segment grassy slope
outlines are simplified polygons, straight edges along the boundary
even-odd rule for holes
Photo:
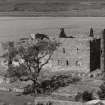
[[[4,92],[0,91],[0,103],[1,101],[7,103],[14,105],[24,105],[24,103],[31,102],[33,102],[34,98],[30,96],[17,96],[16,93],[12,93],[11,91],[11,93],[7,92]]]
[[[68,98],[66,98],[66,94],[70,94],[69,95],[76,93],[78,91],[82,91],[87,90],[91,91],[91,90],[99,88],[97,87],[100,86],[100,85],[102,81],[96,80],[91,81],[93,80],[87,80],[79,82],[76,84],[70,84],[70,85],[66,87],[62,87],[53,93],[56,93],[56,96],[52,97],[57,100],[68,100]],[[16,105],[22,105],[27,102],[31,102],[33,101],[33,97],[29,96],[17,96],[16,93],[10,92],[4,92],[0,91],[0,101],[7,102],[5,103],[10,103]],[[51,78],[51,75],[55,75],[54,74],[58,75],[59,74],[57,71],[56,73],[50,73],[52,74],[47,73],[50,75]],[[68,73],[64,72],[60,72],[60,74],[65,74],[65,75]],[[58,95],[60,94],[61,96]],[[63,99],[62,98],[63,95]],[[73,105],[75,105],[74,103]],[[76,105],[78,105],[77,103]]]
[[[4,12],[0,14],[3,15],[13,15],[13,14],[17,16],[19,15],[24,16],[24,15],[29,16],[104,16],[105,5],[105,1],[103,0],[87,0],[89,1],[85,0],[0,0],[0,12]],[[5,12],[10,12],[8,13],[3,13]],[[29,12],[26,12],[27,11]]]

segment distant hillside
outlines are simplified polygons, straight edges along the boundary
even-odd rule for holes
[[[44,16],[48,15],[57,16],[64,16],[62,15],[67,16],[104,16],[105,14],[105,0],[0,0],[0,11],[3,16],[3,14],[5,15],[5,13],[3,13],[1,12],[10,12],[9,16],[10,15],[13,13],[16,14],[20,15],[18,14],[22,15],[21,11],[22,13],[23,11],[23,15],[25,15],[24,12],[28,12],[27,15],[32,15],[36,13],[36,14],[40,14],[40,15],[44,14]]]
[[[57,11],[67,11],[74,8],[75,10],[76,8],[79,9],[78,5],[79,6],[81,4],[77,4],[80,2],[77,2],[82,0],[77,0],[79,1],[75,0],[0,0],[0,10],[1,12],[14,11],[28,11],[43,12],[49,12],[54,11],[52,12]]]

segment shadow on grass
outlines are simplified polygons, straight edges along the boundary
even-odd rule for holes
[[[59,75],[51,77],[51,79],[42,81],[39,85],[38,83],[36,87],[37,95],[38,95],[45,94],[43,95],[48,95],[60,88],[63,87],[67,86],[74,83],[79,82],[81,79],[78,77],[73,77],[66,75]],[[33,90],[32,85],[27,85],[29,86],[25,87],[23,94],[27,95],[28,94],[33,93]]]

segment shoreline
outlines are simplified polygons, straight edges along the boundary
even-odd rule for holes
[[[93,10],[93,11],[88,10],[90,11],[86,10],[88,11],[83,10],[85,11],[53,11],[49,12],[51,11],[45,12],[41,12],[27,11],[16,11],[4,12],[0,12],[0,17],[105,17],[105,13],[104,10],[99,10],[101,11],[97,10]]]

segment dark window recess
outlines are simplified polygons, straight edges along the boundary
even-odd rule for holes
[[[100,41],[101,43],[100,39],[95,39],[91,41],[90,42],[90,71],[93,71],[97,69],[100,69],[100,57],[101,54],[100,43],[101,45]]]
[[[101,54],[101,56],[103,52],[101,48],[101,52],[100,50]]]
[[[63,53],[65,53],[65,48],[63,48]]]
[[[60,62],[58,59],[58,64],[59,66]]]
[[[11,65],[13,60],[11,56],[9,56],[8,65]]]
[[[79,49],[78,47],[77,50],[77,54],[79,50]]]
[[[70,65],[69,64],[68,60],[66,60],[66,66]]]
[[[78,66],[78,61],[77,62],[76,60],[75,65]]]
[[[75,62],[76,66],[80,66],[79,61],[77,61]]]
[[[9,60],[8,65],[11,65],[12,64],[12,60]]]

